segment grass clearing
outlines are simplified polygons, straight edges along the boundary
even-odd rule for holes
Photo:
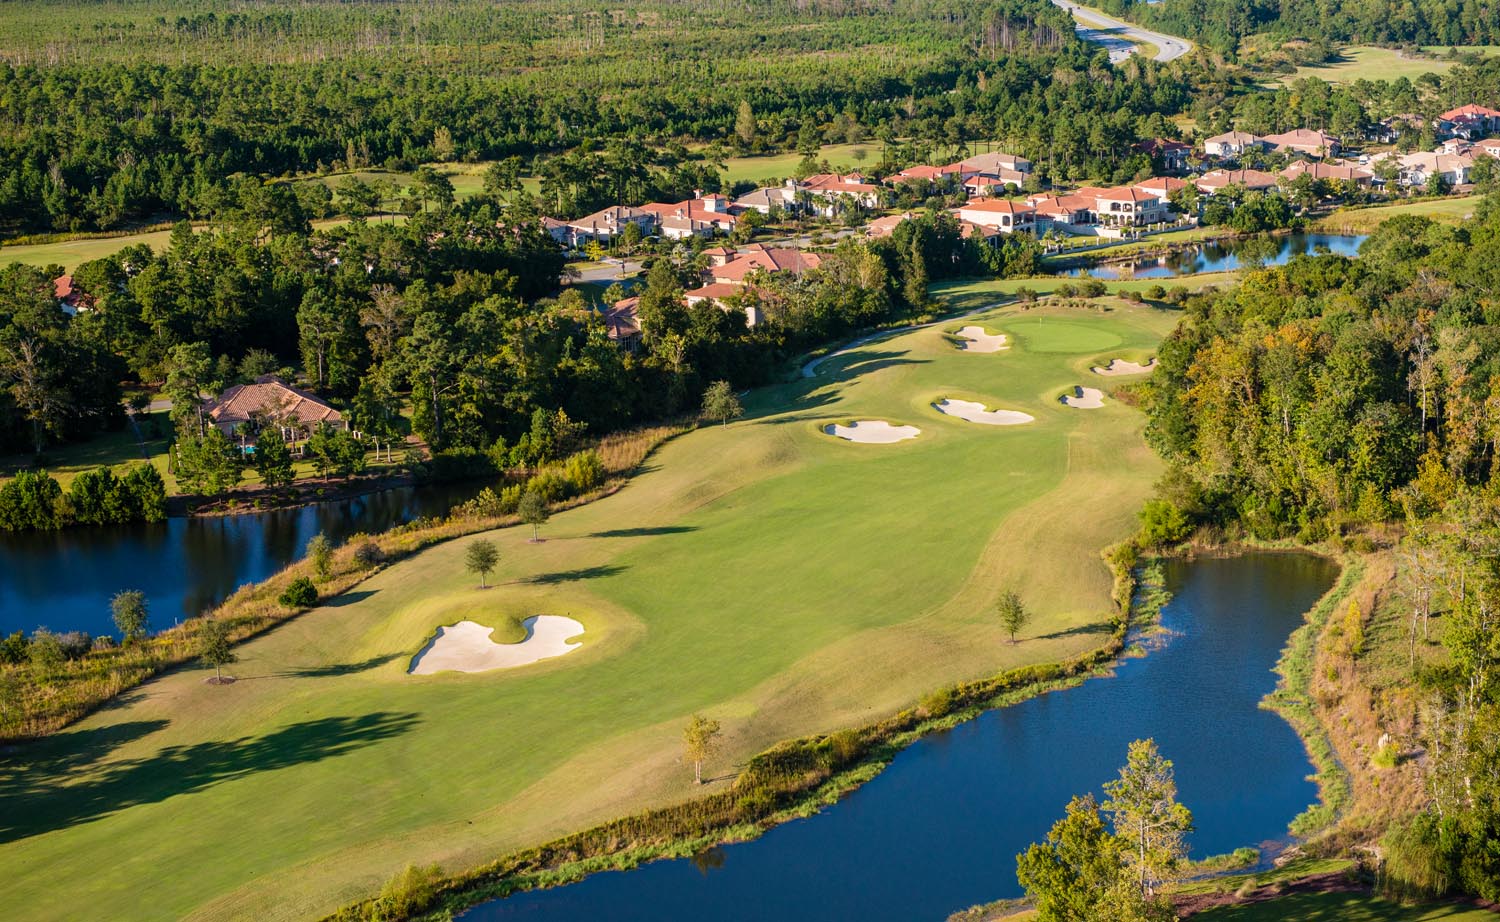
[[[1442,223],[1457,224],[1471,216],[1479,206],[1483,196],[1427,198],[1412,202],[1401,202],[1364,208],[1341,208],[1313,223],[1313,230],[1369,233],[1385,220],[1402,215],[1416,215],[1429,217]]]
[[[1331,83],[1352,83],[1358,80],[1379,81],[1391,81],[1403,77],[1414,80],[1424,74],[1445,74],[1457,62],[1435,58],[1409,56],[1395,49],[1367,46],[1351,46],[1341,50],[1338,60],[1321,64],[1300,66],[1296,71],[1281,78],[1286,83],[1309,77],[1321,79]]]
[[[1161,465],[1142,441],[1143,417],[1115,401],[1092,413],[1071,412],[1053,399],[1111,350],[1151,351],[1177,320],[1173,312],[1101,298],[1095,310],[1017,306],[877,341],[826,360],[818,375],[748,394],[744,421],[701,429],[665,445],[630,486],[603,500],[555,515],[534,545],[526,528],[492,531],[501,559],[487,591],[463,567],[468,538],[435,546],[380,572],[331,603],[242,646],[233,686],[206,686],[200,669],[166,675],[58,736],[6,755],[0,766],[0,861],[14,918],[308,918],[369,893],[407,863],[437,862],[450,872],[612,817],[691,797],[696,790],[680,757],[680,728],[697,711],[723,723],[725,752],[709,766],[716,786],[726,784],[737,762],[781,739],[867,722],[911,703],[933,688],[1028,662],[1054,661],[1093,647],[1111,611],[1111,578],[1097,551],[1128,533]],[[469,605],[494,606],[501,616],[567,615],[586,625],[581,650],[514,671],[407,677],[406,664],[437,627]],[[1037,416],[1028,426],[980,427],[940,415],[928,402],[939,392],[965,393]],[[821,424],[844,418],[878,418],[922,427],[921,438],[893,445],[855,445],[820,434]],[[1021,645],[1007,645],[991,609],[1004,584],[1016,584],[1038,617]],[[970,321],[1013,336],[1012,349],[991,355],[955,351],[945,334]],[[139,880],[152,879],[149,909],[143,909]]]

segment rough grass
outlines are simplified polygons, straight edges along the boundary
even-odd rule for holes
[[[0,825],[0,862],[13,918],[308,918],[370,894],[405,865],[437,862],[450,874],[570,832],[699,794],[680,758],[680,727],[697,711],[724,724],[724,752],[709,765],[710,793],[726,787],[742,760],[782,740],[867,723],[911,705],[932,689],[1030,663],[1066,660],[1095,642],[1080,627],[1105,623],[1113,609],[1111,578],[1097,551],[1127,534],[1161,467],[1141,439],[1142,417],[1116,400],[1091,413],[1071,412],[1053,399],[1063,388],[1087,380],[1103,333],[1121,349],[1150,350],[1176,321],[1174,313],[1117,302],[1100,309],[1008,308],[975,320],[1001,332],[1024,320],[1010,351],[963,354],[934,327],[879,341],[827,360],[818,376],[748,395],[746,420],[700,430],[663,447],[624,491],[554,516],[536,545],[518,528],[492,532],[502,558],[483,601],[503,599],[508,611],[572,615],[587,626],[580,651],[513,672],[407,677],[404,666],[444,616],[418,610],[433,596],[481,595],[463,567],[465,538],[437,545],[379,572],[329,603],[241,646],[233,686],[205,686],[201,670],[164,675],[65,732],[7,755],[0,770],[24,784],[0,786],[1,816],[25,818]],[[924,399],[950,388],[1035,414],[1031,426],[979,427],[940,415]],[[894,446],[855,445],[821,435],[819,423],[847,416],[916,423],[923,436]],[[1006,644],[991,608],[1003,584],[1018,585],[1038,618],[1019,646]],[[1044,353],[1028,350],[1027,324],[1052,319],[1061,329]],[[149,901],[136,884],[152,879]]]
[[[1352,83],[1358,80],[1379,81],[1393,81],[1403,76],[1412,80],[1426,73],[1444,74],[1452,68],[1455,62],[1436,58],[1409,56],[1395,49],[1366,46],[1353,46],[1342,49],[1337,61],[1321,64],[1300,66],[1294,73],[1283,76],[1282,81],[1289,83],[1299,79],[1313,77],[1332,83]]]
[[[1442,223],[1457,224],[1473,215],[1483,197],[1466,197],[1444,197],[1359,208],[1341,208],[1314,222],[1313,230],[1354,233],[1368,233],[1388,219],[1402,215],[1415,215],[1426,216]]]

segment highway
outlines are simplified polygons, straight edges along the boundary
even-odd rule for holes
[[[1108,48],[1111,62],[1118,64],[1136,52],[1136,42],[1148,43],[1158,48],[1153,60],[1167,62],[1187,54],[1194,44],[1183,38],[1153,32],[1066,0],[1052,0],[1056,5],[1072,13],[1076,21],[1075,29],[1081,38],[1101,44]]]

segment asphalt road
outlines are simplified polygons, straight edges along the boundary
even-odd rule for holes
[[[1075,27],[1081,38],[1099,43],[1108,48],[1112,63],[1120,63],[1136,51],[1135,42],[1144,42],[1154,45],[1158,50],[1153,59],[1160,62],[1171,61],[1188,53],[1193,46],[1189,40],[1150,31],[1065,0],[1052,0],[1055,4],[1071,13],[1077,21]]]

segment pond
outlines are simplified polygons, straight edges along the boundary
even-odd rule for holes
[[[480,905],[460,916],[466,922],[592,919],[602,922],[693,918],[723,920],[938,920],[974,904],[1019,895],[1014,856],[1044,836],[1074,794],[1095,793],[1116,774],[1131,740],[1151,736],[1175,766],[1180,798],[1194,813],[1196,828],[1189,841],[1194,858],[1224,853],[1249,844],[1273,852],[1286,843],[1288,821],[1317,799],[1310,762],[1298,737],[1280,717],[1257,706],[1277,681],[1271,670],[1291,632],[1338,575],[1335,564],[1306,554],[1261,554],[1170,563],[1166,573],[1174,598],[1162,612],[1168,638],[1145,657],[1124,660],[1113,676],[985,714],[948,732],[929,736],[905,750],[874,780],[816,816],[776,827],[754,841],[719,848],[693,859],[654,862],[629,872],[600,873],[568,886],[525,893]]]
[[[1261,236],[1205,243],[1159,256],[1146,257],[1131,261],[1115,261],[1070,269],[1063,274],[1073,277],[1090,277],[1108,280],[1125,279],[1165,279],[1210,272],[1233,271],[1248,265],[1269,266],[1283,265],[1295,256],[1327,252],[1337,255],[1354,257],[1367,235],[1298,233],[1281,236]]]
[[[108,527],[79,527],[52,532],[0,533],[0,633],[44,627],[57,631],[80,630],[93,634],[114,633],[108,601],[118,591],[135,588],[147,594],[152,630],[162,630],[223,600],[239,586],[264,579],[302,555],[308,540],[321,530],[337,543],[357,532],[376,533],[419,517],[446,514],[452,506],[473,496],[484,484],[466,483],[396,488],[356,497],[284,510],[226,516],[169,519],[161,523]]]

